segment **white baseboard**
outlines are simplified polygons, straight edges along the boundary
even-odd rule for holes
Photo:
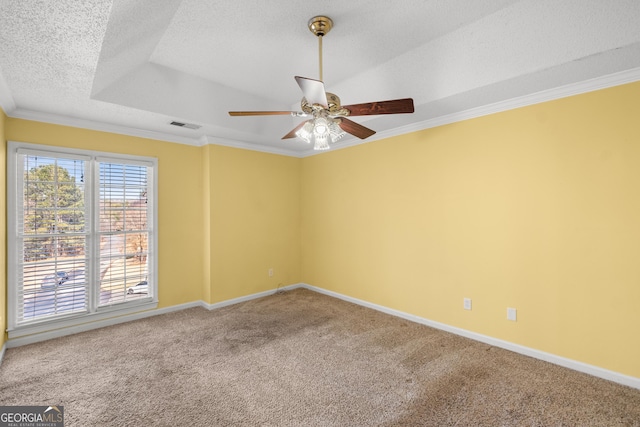
[[[270,295],[276,292],[291,290],[302,286],[302,284],[295,284],[289,286],[283,287],[246,296],[211,304],[205,302],[201,300],[163,308],[143,311],[99,320],[89,321],[87,323],[38,332],[28,335],[12,338],[7,341],[3,347],[3,356],[5,348],[11,348],[43,341],[73,334],[110,326],[154,316],[173,312],[195,307],[202,307],[208,310],[211,310]]]
[[[410,321],[428,326],[511,351],[548,362],[597,377],[635,388],[640,390],[640,378],[633,377],[556,355],[470,331],[420,317],[348,296],[306,284],[301,284],[296,287],[302,287],[323,294],[366,307]]]
[[[216,303],[210,304],[202,302],[202,306],[208,310],[212,310],[232,305],[251,300],[271,295],[277,292],[287,291],[301,287],[305,287],[305,284],[295,284],[287,286],[278,288],[274,290],[270,290],[257,293],[224,301]]]
[[[481,334],[445,324],[365,301],[303,283],[299,283],[276,289],[257,293],[212,304],[207,303],[202,300],[123,316],[80,325],[65,329],[46,332],[8,340],[0,350],[0,365],[6,349],[19,346],[104,327],[177,311],[195,307],[202,307],[208,310],[212,310],[271,295],[277,292],[288,291],[299,288],[303,288],[333,297],[382,312],[391,315],[458,335],[501,348],[601,378],[638,389],[640,389],[640,378],[625,375],[581,362]]]
[[[29,335],[9,339],[6,344],[7,348],[11,348],[34,343],[87,331],[141,319],[153,316],[172,312],[182,310],[193,307],[199,307],[203,304],[202,300],[190,303],[150,310],[93,321],[81,324],[47,331],[40,332]]]

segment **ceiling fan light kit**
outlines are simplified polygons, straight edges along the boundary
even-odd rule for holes
[[[230,116],[281,115],[291,115],[295,117],[303,117],[312,116],[313,118],[301,123],[281,139],[285,139],[297,137],[307,143],[314,143],[314,150],[326,150],[330,148],[330,143],[335,143],[348,133],[362,139],[366,139],[376,132],[348,119],[347,116],[410,113],[414,112],[413,100],[408,98],[342,106],[338,96],[326,91],[322,79],[322,39],[333,27],[333,21],[325,16],[315,16],[308,21],[308,28],[319,40],[319,80],[296,76],[295,79],[304,95],[301,101],[301,112],[291,111],[229,111]]]
[[[314,141],[314,150],[325,150],[329,149],[329,142],[334,143],[343,137],[346,133],[339,126],[337,122],[340,119],[335,119],[320,117],[304,122],[302,127],[295,132],[295,135],[307,143]]]

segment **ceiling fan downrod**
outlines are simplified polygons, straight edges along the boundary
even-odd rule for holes
[[[323,69],[322,42],[323,36],[327,34],[331,30],[333,26],[333,22],[329,17],[323,16],[317,16],[310,19],[308,23],[308,27],[311,32],[318,37],[319,45],[319,80],[323,82]]]

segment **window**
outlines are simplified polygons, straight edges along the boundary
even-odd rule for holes
[[[152,159],[64,149],[9,142],[8,170],[9,268],[9,336],[14,337],[87,322],[87,318],[98,319],[157,306],[155,271],[157,253],[155,189],[156,160]]]

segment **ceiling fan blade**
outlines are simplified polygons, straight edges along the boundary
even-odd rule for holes
[[[342,106],[346,109],[350,111],[350,116],[374,115],[385,114],[414,113],[414,109],[413,98],[403,98],[405,99],[400,99],[366,103]]]
[[[286,139],[293,138],[297,137],[296,132],[303,127],[305,123],[306,123],[311,120],[306,120],[308,121],[304,121],[297,126],[289,132],[289,133],[282,137],[282,139]]]
[[[355,122],[345,118],[340,118],[339,127],[346,132],[351,134],[361,139],[365,139],[371,136],[376,133],[376,132]]]
[[[295,79],[302,91],[304,96],[311,105],[318,104],[328,109],[328,104],[323,81],[316,80],[298,76],[295,76]]]
[[[229,114],[231,116],[249,116],[270,115],[296,115],[298,112],[288,111],[230,111]]]

